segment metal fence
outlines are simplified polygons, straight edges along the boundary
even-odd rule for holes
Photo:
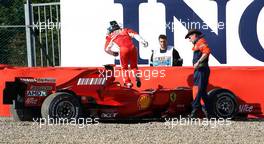
[[[15,66],[60,66],[60,55],[61,51],[60,38],[60,2],[47,3],[43,3],[35,4],[28,3],[24,5],[22,1],[12,1],[12,3],[17,4],[16,9],[11,10],[11,9],[5,7],[1,8],[2,6],[0,2],[0,64],[7,64]]]
[[[27,37],[28,65],[31,66],[56,66],[60,65],[61,60],[60,59],[61,55],[60,34],[60,30],[61,26],[60,21],[60,3],[50,3],[34,4],[30,4],[26,3],[25,5],[25,9],[26,27],[27,25],[26,32]]]

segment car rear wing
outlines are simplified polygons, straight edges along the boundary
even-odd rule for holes
[[[12,104],[14,99],[15,101],[18,95],[19,95],[23,97],[25,96],[27,91],[30,90],[34,90],[36,91],[42,89],[44,92],[45,90],[45,89],[41,87],[50,87],[50,90],[55,91],[56,89],[56,80],[52,78],[41,78],[23,77],[17,77],[16,76],[15,81],[8,81],[5,83],[5,87],[3,91],[3,104]]]

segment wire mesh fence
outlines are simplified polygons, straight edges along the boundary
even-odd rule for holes
[[[1,64],[5,64],[17,66],[27,66],[27,60],[26,41],[26,37],[25,28],[23,27],[10,27],[2,26],[4,27],[0,27],[0,62]]]
[[[35,42],[34,42],[36,54],[35,56],[36,66],[41,66],[60,65],[60,26],[52,31],[49,31],[50,25],[43,26],[43,23],[55,25],[51,22],[55,21],[55,19],[43,19],[43,17],[37,17],[40,15],[44,15],[43,6],[41,6],[44,2],[47,7],[45,13],[48,17],[51,13],[56,17],[60,17],[60,10],[59,3],[54,7],[49,6],[50,3],[59,2],[59,0],[29,0],[33,3],[32,5],[36,6],[32,12],[32,16],[34,17],[33,25],[26,25],[25,8],[24,4],[28,1],[26,0],[0,0],[0,64],[6,64],[16,66],[28,66],[27,47],[27,43],[26,28],[31,27],[33,30],[31,34],[35,38]],[[42,33],[46,30],[48,30],[45,35]],[[56,19],[56,23],[61,20]],[[45,53],[47,49],[49,53]],[[41,10],[42,9],[39,14],[39,9]],[[54,39],[55,36],[58,39]]]
[[[0,63],[2,64],[6,64],[20,66],[27,66],[26,49],[26,44],[25,29],[23,25],[25,24],[23,1],[13,0],[14,1],[8,0],[4,0],[0,1]]]

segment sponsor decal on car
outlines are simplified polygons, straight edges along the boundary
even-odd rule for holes
[[[243,112],[241,113],[245,112],[243,113],[249,113],[253,111],[254,107],[251,105],[245,104],[241,104],[243,105],[239,105],[239,112]]]
[[[37,78],[36,81],[38,83],[54,83],[57,81],[53,78]]]
[[[52,86],[33,86],[35,85],[31,86],[30,90],[35,91],[48,91],[52,90]]]
[[[112,112],[108,113],[101,113],[101,118],[114,118],[119,114],[116,112]]]
[[[33,97],[28,97],[30,98],[26,98],[25,103],[27,105],[36,105],[38,103],[38,99]]]
[[[177,108],[184,108],[186,106],[183,104],[179,104],[175,106],[177,106]]]
[[[149,94],[143,94],[139,97],[138,102],[139,111],[140,110],[144,110],[148,108],[150,106],[151,102],[151,98]]]
[[[26,95],[27,93],[27,96],[47,96],[47,92],[45,91],[33,91],[29,90],[31,91],[27,91]]]
[[[175,92],[171,92],[173,93],[170,93],[170,98],[171,102],[175,102],[176,100],[176,98],[177,96]]]
[[[25,82],[36,82],[36,80],[35,79],[25,78],[20,78],[20,81]]]
[[[20,81],[34,83],[32,82],[43,83],[55,83],[56,82],[55,79],[51,78],[20,78]]]
[[[105,78],[79,78],[78,81],[77,85],[104,85],[106,81]]]

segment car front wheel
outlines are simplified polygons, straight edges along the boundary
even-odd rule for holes
[[[238,103],[236,99],[236,96],[230,91],[226,89],[214,89],[208,93],[208,109],[209,115],[210,117],[223,118],[232,118],[237,114],[238,108]]]

